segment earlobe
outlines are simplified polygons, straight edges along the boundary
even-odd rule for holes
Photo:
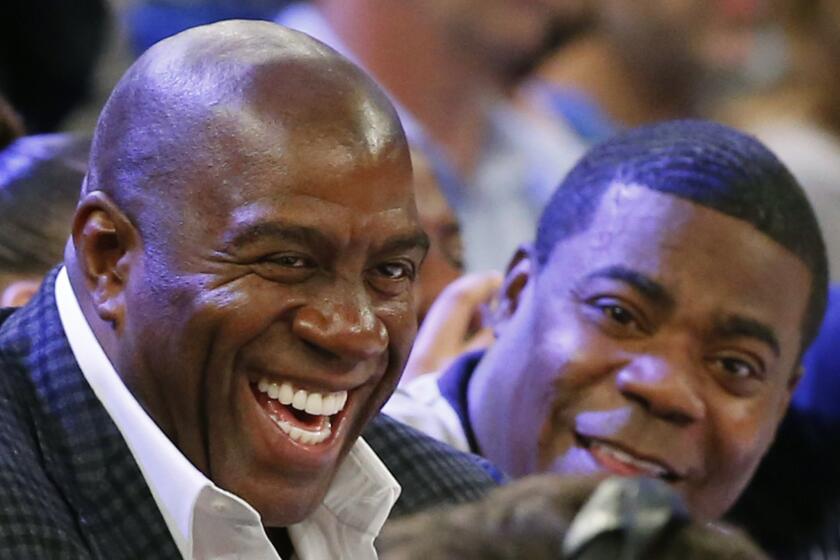
[[[500,300],[493,319],[493,328],[497,336],[514,314],[519,304],[521,296],[531,278],[534,262],[533,247],[529,244],[523,244],[517,250],[509,264],[500,291]]]
[[[106,194],[100,191],[95,191],[86,195],[79,204],[74,219],[72,234],[77,265],[83,277],[93,306],[100,318],[117,326],[122,323],[124,290],[132,257],[140,245],[140,238],[137,231],[127,217]]]

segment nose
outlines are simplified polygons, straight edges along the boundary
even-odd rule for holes
[[[690,425],[705,418],[706,406],[696,389],[688,366],[680,361],[654,356],[641,356],[631,361],[618,373],[617,381],[620,392],[628,399],[637,403],[651,414],[666,421],[682,426]]]
[[[292,324],[292,329],[296,336],[321,351],[347,361],[362,361],[379,356],[386,351],[389,341],[387,329],[375,313],[366,296],[354,296],[349,298],[326,298],[315,304],[307,305],[298,310]]]

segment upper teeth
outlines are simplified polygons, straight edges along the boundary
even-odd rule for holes
[[[591,446],[596,448],[602,453],[610,455],[614,458],[619,461],[637,468],[653,477],[664,477],[670,472],[665,468],[655,463],[639,459],[621,450],[609,445],[599,442],[592,442]]]
[[[348,395],[347,391],[328,393],[311,392],[301,389],[294,388],[291,383],[285,382],[278,384],[263,378],[258,382],[258,390],[285,405],[290,405],[294,408],[313,415],[331,416],[341,411],[345,406]]]

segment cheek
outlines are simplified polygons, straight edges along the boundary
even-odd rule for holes
[[[551,372],[548,382],[540,390],[541,394],[532,404],[538,412],[538,420],[532,433],[537,442],[538,468],[542,471],[551,469],[575,444],[573,432],[577,416],[582,412],[610,409],[623,402],[614,382],[613,373],[619,370],[620,362],[619,350],[593,328],[579,321],[571,320],[561,325],[548,326],[548,321],[543,321],[542,335],[534,353],[538,358],[530,371]],[[574,320],[573,310],[565,309],[558,312]]]
[[[412,295],[400,301],[392,301],[377,307],[375,314],[385,327],[388,334],[389,347],[388,351],[389,357],[389,371],[396,367],[398,373],[401,373],[417,332],[417,318]]]
[[[707,475],[700,486],[693,490],[694,497],[688,499],[698,505],[694,506],[705,517],[717,517],[723,514],[732,504],[747,484],[773,439],[775,432],[776,420],[761,412],[770,408],[769,402],[755,402],[751,406],[744,404],[714,414],[710,420],[705,452]]]

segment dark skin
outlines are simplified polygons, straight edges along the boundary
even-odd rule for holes
[[[514,476],[543,472],[658,476],[674,486],[697,517],[717,519],[733,504],[771,443],[798,377],[803,323],[811,286],[811,274],[798,257],[748,224],[692,202],[635,185],[614,184],[603,197],[587,230],[558,242],[546,263],[539,265],[530,249],[515,258],[502,289],[496,341],[473,373],[468,391],[469,413],[482,454]]]
[[[393,109],[374,84],[338,55],[307,37],[264,22],[226,22],[177,36],[145,54],[118,86],[100,120],[87,179],[65,260],[74,291],[101,345],[132,393],[187,458],[219,486],[240,496],[257,509],[266,527],[285,527],[305,519],[320,504],[343,458],[396,385],[417,328],[412,286],[429,242],[417,223],[408,150]],[[316,445],[291,440],[271,419],[255,388],[262,379],[324,394],[347,391],[347,406],[331,417],[332,435]],[[271,531],[272,541],[285,542],[285,531]]]

